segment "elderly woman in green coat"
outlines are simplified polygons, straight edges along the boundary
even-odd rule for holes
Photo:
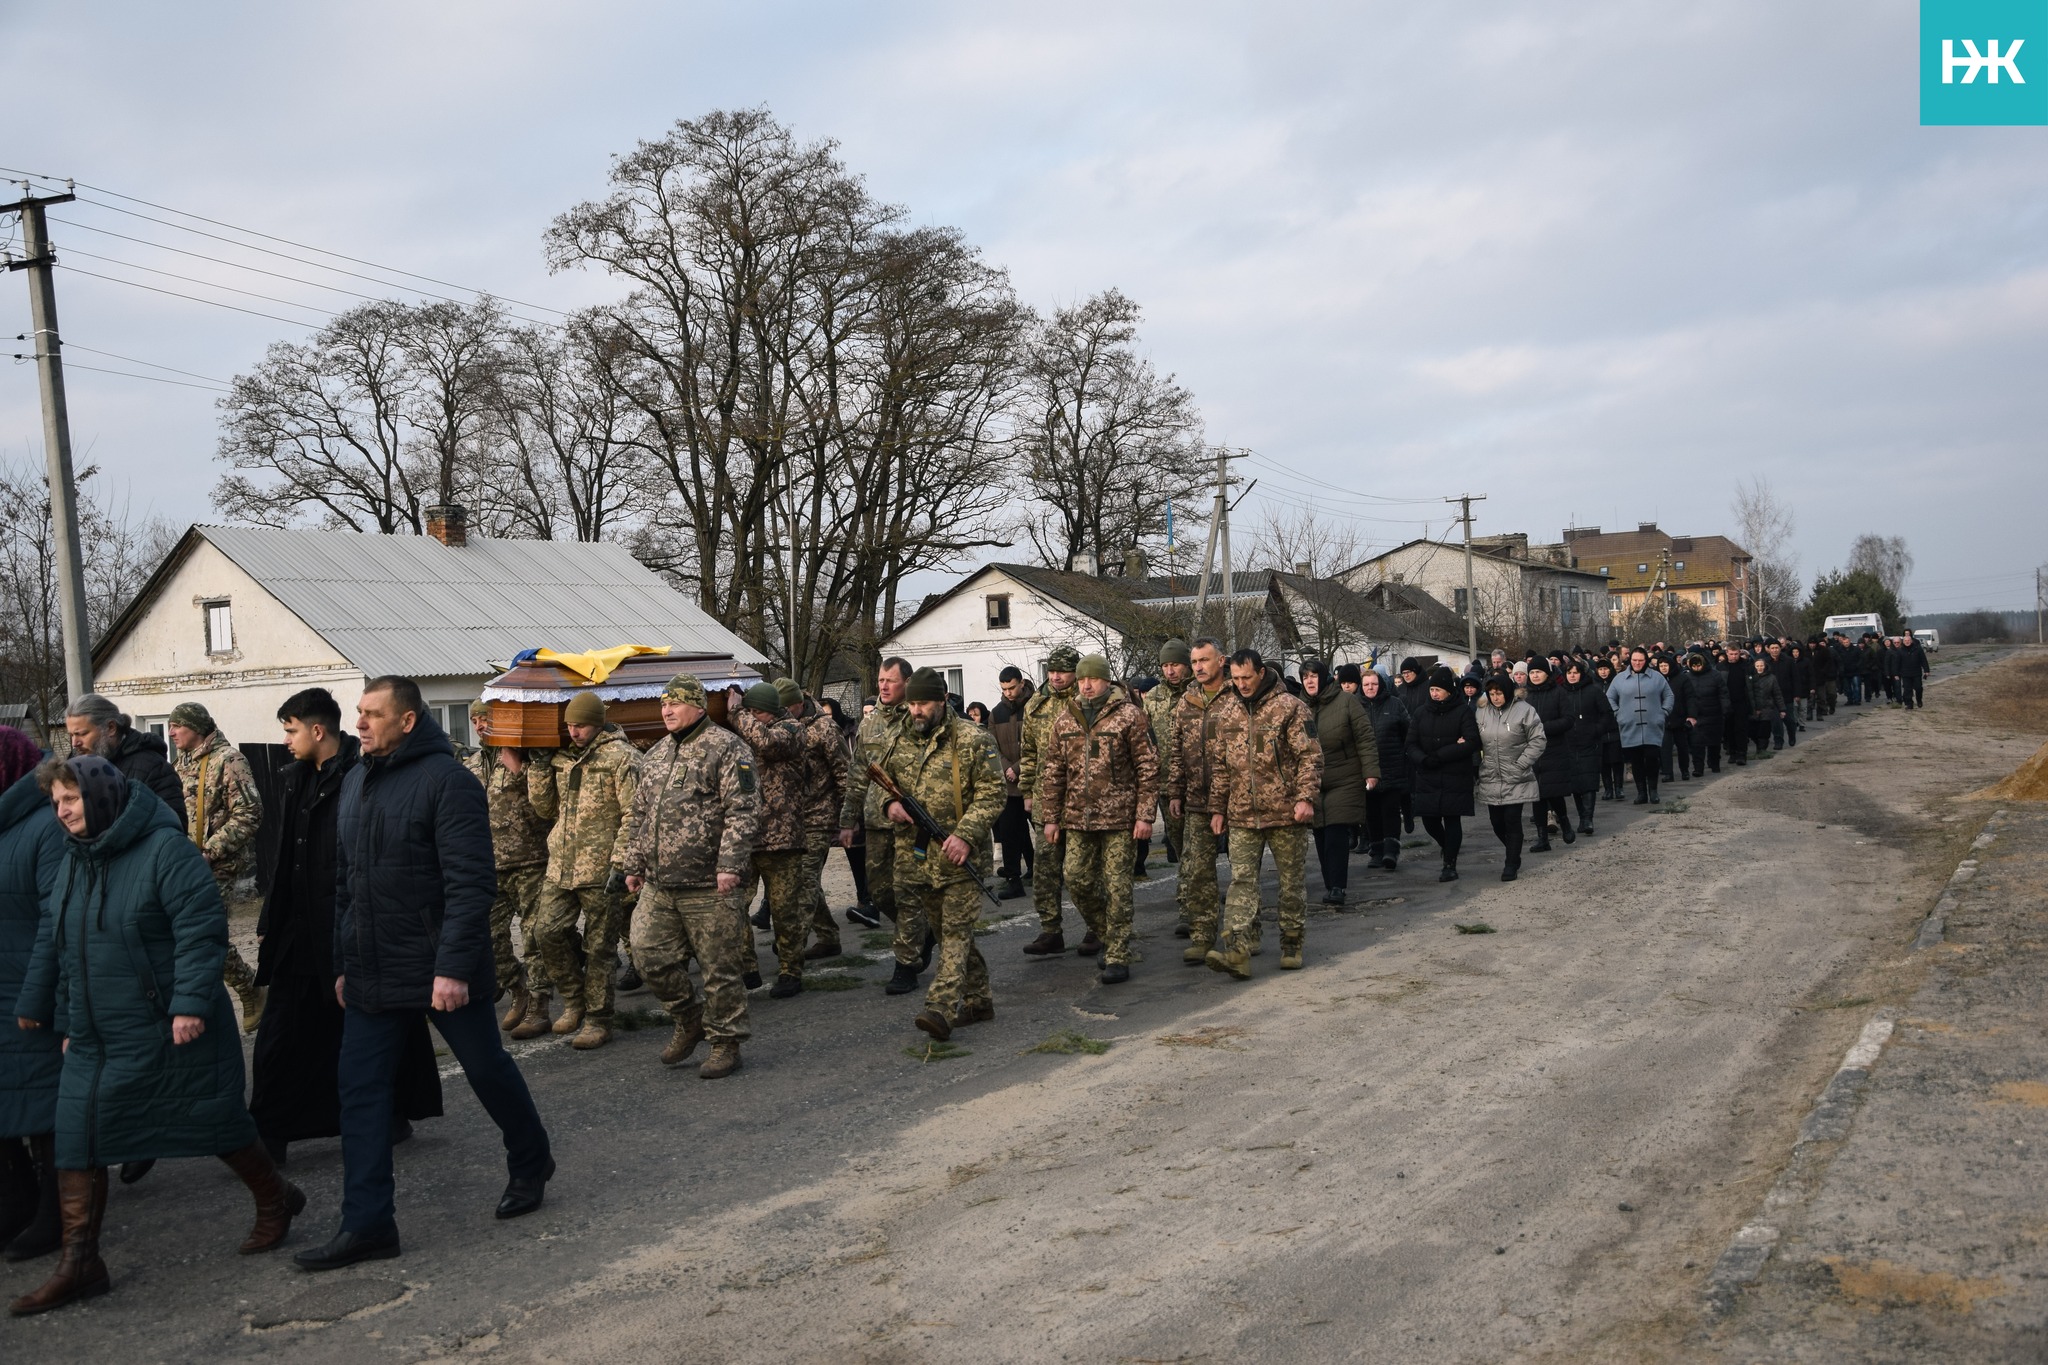
[[[1329,670],[1319,661],[1305,662],[1300,676],[1325,761],[1316,812],[1314,835],[1325,890],[1322,904],[1344,905],[1348,888],[1348,871],[1355,829],[1366,822],[1368,794],[1378,783],[1382,771],[1375,726],[1356,695],[1336,685]]]
[[[48,1034],[0,1028],[0,1247],[9,1261],[26,1260],[55,1250],[59,1241],[54,1158],[55,1106],[62,1061],[59,1039]],[[13,1002],[27,973],[45,904],[64,856],[65,834],[32,774],[44,755],[34,741],[17,729],[0,726],[0,1010]]]
[[[57,1096],[55,1158],[63,1251],[49,1281],[10,1305],[15,1316],[36,1313],[107,1291],[110,1281],[98,1247],[110,1164],[173,1157],[220,1156],[256,1197],[257,1218],[241,1252],[267,1251],[282,1242],[305,1196],[279,1176],[244,1106],[241,1038],[220,978],[228,939],[225,911],[210,871],[174,815],[153,793],[98,757],[45,762],[35,775],[69,837],[16,1008],[22,1030],[53,1029],[67,1040]]]

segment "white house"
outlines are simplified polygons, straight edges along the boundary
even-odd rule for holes
[[[460,741],[469,738],[467,706],[516,653],[535,646],[573,652],[629,643],[669,646],[678,652],[726,654],[757,667],[759,653],[618,546],[606,543],[467,538],[459,508],[452,515],[431,525],[437,536],[374,536],[343,532],[200,526],[191,528],[93,650],[95,689],[120,704],[140,728],[161,730],[172,707],[185,699],[203,703],[234,742],[276,742],[278,705],[298,690],[319,685],[334,694],[348,719],[369,677],[393,674],[415,678],[440,722]]]
[[[1596,573],[1575,567],[1561,546],[1531,546],[1525,534],[1474,537],[1472,552],[1473,611],[1480,631],[1512,646],[1563,647],[1597,643],[1608,635],[1608,584]],[[1384,583],[1420,589],[1462,618],[1467,614],[1465,546],[1459,541],[1414,540],[1347,569],[1337,576],[1349,588],[1362,594]]]

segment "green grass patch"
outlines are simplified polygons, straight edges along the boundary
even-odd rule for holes
[[[868,984],[864,979],[854,976],[831,974],[807,975],[804,979],[804,991],[849,991],[861,989]]]
[[[893,945],[894,937],[893,933],[880,931],[862,934],[862,947],[867,950],[875,950],[888,949]]]
[[[979,919],[976,924],[972,934],[977,937],[986,936],[998,932],[998,927],[995,922],[985,919]]]
[[[934,1041],[919,1045],[913,1045],[903,1049],[904,1055],[924,1063],[947,1060],[972,1055],[970,1050],[959,1047],[947,1041]]]
[[[858,969],[875,965],[878,959],[860,954],[843,954],[836,957],[820,960],[808,965],[826,969],[837,968]]]
[[[1100,1055],[1107,1052],[1111,1045],[1108,1041],[1091,1038],[1075,1030],[1068,1029],[1058,1032],[1030,1048],[1025,1052],[1064,1055]]]
[[[1483,934],[1491,934],[1497,932],[1491,925],[1483,922],[1476,922],[1472,924],[1453,924],[1457,933],[1466,935]]]
[[[665,1009],[641,1009],[615,1010],[610,1024],[615,1031],[637,1031],[644,1028],[671,1028],[674,1021]]]

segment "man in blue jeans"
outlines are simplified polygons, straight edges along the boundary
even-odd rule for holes
[[[427,712],[415,682],[400,676],[368,681],[357,711],[363,759],[344,781],[337,815],[337,893],[334,933],[335,990],[346,1013],[338,1074],[345,1188],[340,1230],[327,1244],[294,1258],[306,1270],[326,1270],[398,1255],[390,1126],[394,1078],[409,1021],[423,1011],[447,1043],[477,1097],[504,1135],[510,1179],[495,1213],[503,1219],[539,1209],[554,1168],[549,1141],[522,1076],[503,1047],[491,1003],[495,975],[489,921],[496,876],[485,792],[454,757],[451,742]]]

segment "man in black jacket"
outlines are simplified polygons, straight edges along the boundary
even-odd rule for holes
[[[405,677],[369,680],[357,709],[363,759],[343,780],[337,822],[337,892],[333,945],[336,996],[346,1011],[339,1075],[344,1171],[342,1226],[330,1243],[295,1258],[307,1270],[325,1270],[399,1255],[391,1156],[393,1083],[409,1021],[424,1013],[443,1036],[478,1098],[504,1135],[510,1178],[496,1214],[505,1219],[537,1210],[554,1170],[549,1141],[523,1078],[502,1045],[491,1001],[496,979],[488,913],[495,896],[495,871],[486,795],[473,776],[456,761],[448,738],[427,712],[416,684]]]
[[[255,982],[268,990],[252,1053],[250,1113],[275,1163],[284,1165],[289,1142],[340,1135],[338,1071],[345,1015],[334,994],[333,922],[336,891],[336,819],[342,781],[359,761],[360,742],[341,731],[339,706],[324,688],[295,693],[277,712],[294,762],[284,768],[262,832],[272,855],[265,861],[272,870],[257,928],[259,951]],[[395,1083],[393,1141],[411,1136],[410,1121],[443,1113],[438,1069],[424,1016],[413,1016],[407,1029]]]
[[[91,754],[108,760],[126,777],[141,781],[174,812],[182,828],[187,822],[182,782],[167,758],[168,749],[163,737],[134,730],[131,721],[112,701],[94,692],[77,698],[66,708],[65,723],[75,753]]]

